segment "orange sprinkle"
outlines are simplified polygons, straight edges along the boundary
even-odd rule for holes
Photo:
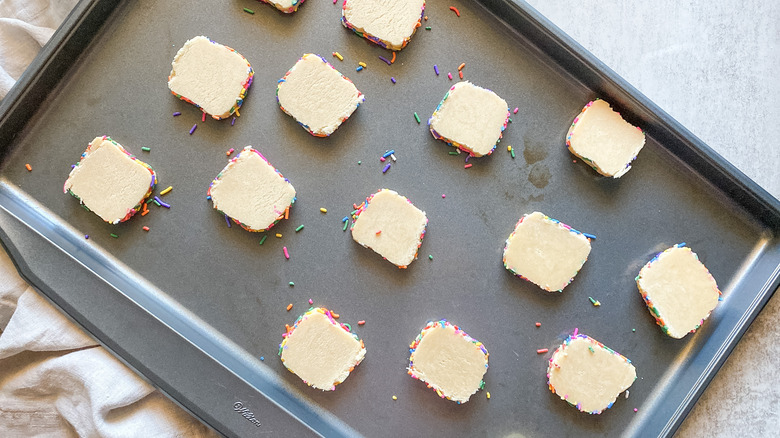
[[[284,214],[284,219],[289,219],[289,207],[290,206],[286,207]]]
[[[452,6],[450,6],[449,9],[456,13],[457,16],[460,17],[460,13],[456,7]]]
[[[340,316],[339,314],[332,312],[331,313],[331,314],[334,319],[338,319]]]
[[[144,216],[149,213],[149,210],[144,210],[141,214],[141,216]]]
[[[542,348],[544,349],[537,349],[537,354],[543,354],[548,352],[549,350],[546,348]]]
[[[365,320],[360,320],[359,322],[358,320],[358,325],[363,325],[365,324]]]
[[[541,325],[541,323],[540,322],[536,322],[535,325],[536,327],[540,327]]]
[[[143,226],[142,228],[143,230],[148,232],[150,230],[148,226]]]
[[[392,53],[391,64],[395,62],[396,57],[396,53],[394,52]]]
[[[25,164],[25,168],[29,171],[33,170],[32,169],[30,164],[28,163],[29,164]]]
[[[459,71],[463,69],[465,67],[465,63],[463,63],[459,65],[458,69]]]
[[[381,234],[381,230],[378,231],[374,234],[379,235]]]
[[[428,15],[424,16],[425,21],[426,21],[428,20],[428,16],[426,16]]]
[[[293,304],[291,302],[286,308],[287,311],[289,311],[293,308]]]
[[[421,27],[421,23],[419,22],[417,22],[415,26],[415,28],[417,28]]]
[[[459,71],[459,75],[460,79],[463,79],[463,72],[461,71]]]

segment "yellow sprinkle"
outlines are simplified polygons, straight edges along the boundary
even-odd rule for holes
[[[397,400],[397,396],[393,395],[392,398],[393,400]]]
[[[172,186],[170,186],[159,193],[161,194],[159,195],[164,195],[168,193],[172,190]]]
[[[327,209],[325,208],[320,208],[320,211],[323,213],[327,213]]]
[[[598,301],[597,300],[594,304],[594,306],[598,307],[599,306],[602,304]]]
[[[343,61],[344,58],[343,57],[340,53],[336,52],[333,52],[333,55],[341,61]]]
[[[512,146],[510,145],[508,146],[507,147],[507,151],[510,152],[511,152],[512,148]]]
[[[365,63],[361,61],[362,62],[357,63],[364,68],[368,67],[367,66],[366,63]]]
[[[282,234],[281,233],[277,233],[274,235],[278,238],[281,238],[282,236]]]
[[[489,399],[491,398],[490,392],[487,392],[486,394],[486,398]]]
[[[237,108],[235,111],[235,115],[238,117],[240,117],[240,114]]]

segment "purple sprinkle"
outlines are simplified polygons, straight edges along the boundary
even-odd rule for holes
[[[468,154],[465,159],[465,163],[468,163],[469,159],[471,155],[469,154]]]
[[[181,115],[181,112],[174,112],[173,115],[175,117]]]
[[[235,122],[236,118],[235,115],[232,119],[231,124],[231,126],[233,126]]]
[[[89,235],[85,234],[85,239],[89,239]]]
[[[434,65],[434,70],[436,75],[438,76],[439,74],[439,70],[437,65]]]
[[[379,56],[379,59],[383,61],[389,65],[391,65],[391,61],[387,59],[382,56]]]
[[[382,172],[385,173],[388,171],[391,166],[391,164],[389,163],[383,168]]]
[[[189,130],[189,134],[192,135],[196,129],[197,128],[197,124],[194,124],[192,128]]]
[[[74,168],[77,166],[74,164],[70,166],[72,167],[70,168]]]
[[[156,200],[160,205],[161,206],[166,208],[170,208],[171,206],[163,201],[157,196],[154,196],[154,200]]]
[[[231,228],[232,227],[230,221],[229,217],[226,215],[225,214],[225,219],[227,223],[228,228]]]
[[[391,77],[391,81],[394,85],[396,83],[396,79],[393,77]]]

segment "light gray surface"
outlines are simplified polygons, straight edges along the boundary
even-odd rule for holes
[[[742,171],[776,197],[780,197],[780,145],[776,142],[780,135],[780,84],[777,80],[780,65],[780,3],[754,0],[745,2],[660,0],[656,1],[613,1],[529,0],[528,2]],[[680,438],[700,436],[770,436],[780,429],[780,345],[775,341],[780,335],[780,298],[774,297],[756,320],[698,402],[678,432]]]

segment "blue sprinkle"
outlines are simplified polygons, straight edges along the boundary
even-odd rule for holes
[[[582,232],[584,233],[581,234],[587,238],[591,239],[596,240],[596,236],[592,234]]]
[[[260,358],[261,361],[264,361],[264,357],[262,355]]]
[[[363,70],[363,67],[362,66],[358,66],[356,69],[357,73],[358,72]]]
[[[687,243],[683,242],[676,245],[679,249],[679,247],[683,247],[687,245],[685,244]]]
[[[347,217],[346,215],[343,219],[342,217],[342,222],[347,222],[349,219],[348,215]]]
[[[392,150],[390,150],[381,156],[384,158],[390,157],[396,151]]]

